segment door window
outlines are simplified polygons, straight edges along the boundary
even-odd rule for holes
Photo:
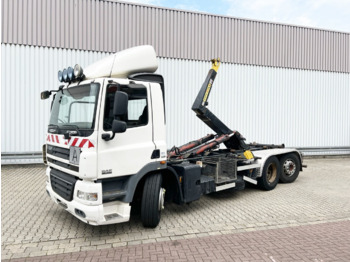
[[[115,93],[119,87],[119,90],[124,92],[128,94],[128,110],[126,115],[121,117],[120,121],[121,120],[126,122],[128,128],[132,128],[137,127],[144,126],[148,124],[148,110],[147,95],[147,91],[145,87],[135,88],[115,86],[116,85],[109,85],[107,89],[105,101],[104,118],[104,122],[103,127],[105,131],[110,131],[112,127],[112,123],[114,118],[113,112],[114,100]]]

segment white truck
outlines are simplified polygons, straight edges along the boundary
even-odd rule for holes
[[[302,169],[302,154],[295,149],[287,149],[282,145],[246,144],[245,140],[239,132],[231,130],[214,115],[207,107],[209,94],[220,64],[220,60],[212,60],[212,66],[195,100],[192,108],[200,119],[212,129],[215,133],[178,147],[167,150],[165,108],[164,96],[165,88],[162,75],[153,73],[159,68],[154,47],[145,45],[132,48],[111,55],[91,65],[84,70],[78,65],[58,72],[58,80],[63,83],[57,90],[45,91],[41,93],[41,99],[47,99],[54,93],[51,105],[51,115],[43,151],[44,162],[47,166],[46,173],[47,177],[46,190],[51,199],[83,222],[93,225],[102,225],[129,221],[131,208],[136,203],[140,204],[142,222],[144,226],[154,228],[159,224],[161,213],[165,201],[170,201],[180,204],[189,203],[198,199],[203,195],[231,188],[242,190],[247,182],[258,186],[265,190],[274,189],[279,181],[287,183],[295,180]]]

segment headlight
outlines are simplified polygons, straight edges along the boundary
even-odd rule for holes
[[[63,80],[63,75],[62,71],[58,71],[58,78],[59,82],[62,82]]]
[[[77,193],[77,197],[84,200],[91,201],[97,201],[98,199],[98,193],[88,193],[78,190]]]
[[[81,78],[83,75],[83,70],[81,66],[77,64],[74,66],[74,74],[75,78]]]
[[[68,73],[67,69],[64,69],[62,73],[63,75],[63,81],[66,82],[68,81]]]
[[[73,79],[75,78],[73,73],[74,71],[72,67],[68,67],[67,71],[68,77],[69,80],[71,81],[75,80]]]

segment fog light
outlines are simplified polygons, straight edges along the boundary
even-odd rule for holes
[[[75,213],[79,216],[85,218],[86,216],[84,212],[78,209],[75,209]]]
[[[77,197],[84,200],[91,201],[97,201],[98,199],[98,194],[96,193],[88,193],[78,190],[77,193]]]

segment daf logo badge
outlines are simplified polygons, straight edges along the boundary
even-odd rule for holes
[[[77,133],[79,132],[72,130],[74,131],[68,131],[70,130],[66,131],[65,135],[64,133],[64,138],[67,139],[69,139],[71,136],[79,134]]]
[[[112,169],[108,169],[106,170],[102,170],[102,175],[112,174]]]
[[[79,133],[76,131],[66,131],[66,133],[68,133],[71,137],[71,135],[75,135]]]

